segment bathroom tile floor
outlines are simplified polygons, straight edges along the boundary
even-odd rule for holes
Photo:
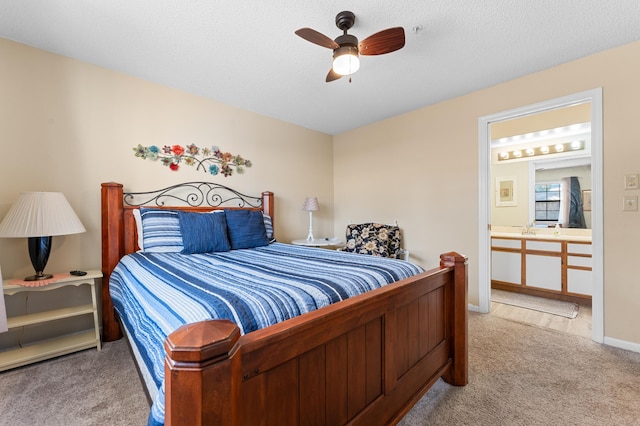
[[[585,337],[592,338],[592,311],[591,306],[580,305],[577,318],[572,319],[537,311],[494,302],[491,302],[491,314],[503,318],[553,329]]]

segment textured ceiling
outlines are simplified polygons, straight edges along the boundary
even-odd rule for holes
[[[330,134],[335,134],[461,95],[600,51],[640,39],[640,0],[465,0],[351,1],[221,0],[0,0],[0,36],[49,51],[206,97],[214,100]],[[407,39],[404,49],[386,55],[362,57],[360,69],[349,84],[347,77],[327,84],[324,80],[331,65],[332,51],[300,39],[293,31],[302,27],[310,27],[332,38],[341,34],[334,22],[336,13],[351,9],[356,15],[356,23],[349,32],[361,40],[377,31],[394,26],[404,26]]]

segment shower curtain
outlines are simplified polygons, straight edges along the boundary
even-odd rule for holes
[[[561,179],[561,199],[560,212],[558,221],[563,228],[586,228],[586,222],[584,216],[582,194],[580,184],[577,177],[569,177]]]

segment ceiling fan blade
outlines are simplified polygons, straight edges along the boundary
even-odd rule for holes
[[[379,55],[389,53],[401,49],[405,44],[405,35],[403,27],[393,27],[376,33],[361,41],[358,46],[359,53],[362,55]]]
[[[326,77],[326,82],[330,82],[338,79],[342,77],[343,76],[333,71],[333,69],[332,67]]]
[[[336,49],[340,47],[335,41],[313,29],[309,28],[302,28],[294,32],[299,36],[304,39],[320,46],[332,49]]]

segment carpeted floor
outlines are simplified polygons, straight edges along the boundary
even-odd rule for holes
[[[401,421],[400,426],[442,425],[640,425],[640,354],[597,344],[586,338],[515,322],[489,315],[470,313],[469,330],[470,385],[463,387],[453,387],[440,380]],[[102,352],[90,350],[6,372],[0,373],[0,424],[16,426],[37,425],[145,425],[149,409],[144,392],[125,341],[106,343]]]
[[[0,425],[23,426],[43,425],[52,426],[71,426],[94,425],[124,426],[145,425],[148,416],[149,406],[131,354],[125,340],[104,344],[102,350],[91,349],[24,367],[0,373]]]
[[[441,381],[437,383],[401,422],[400,426],[440,425],[640,425],[640,354],[598,344],[587,338],[487,315],[471,313],[469,325],[469,386],[453,387]]]

